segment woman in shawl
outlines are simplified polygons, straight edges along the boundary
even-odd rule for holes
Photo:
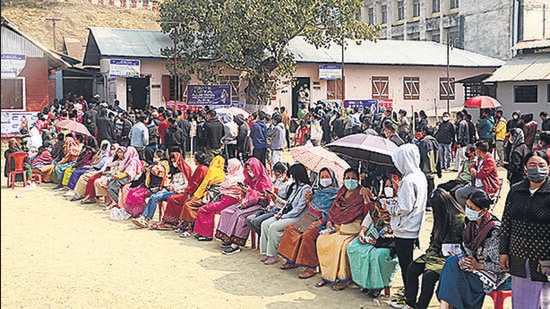
[[[316,269],[319,264],[315,244],[320,230],[324,229],[330,207],[333,203],[338,191],[338,182],[333,171],[328,168],[322,168],[314,184],[313,194],[306,194],[306,204],[308,207],[305,213],[297,223],[292,223],[286,226],[277,253],[287,261],[280,268],[285,270],[297,267],[304,266],[305,268],[303,272],[299,274],[299,278],[304,279],[312,277],[317,273]]]
[[[502,162],[501,165],[503,167],[508,171],[507,178],[510,182],[511,185],[524,180],[526,176],[524,170],[524,159],[531,150],[525,143],[524,134],[523,130],[519,128],[513,128],[510,132],[509,141],[511,144],[510,152],[509,153],[507,162]]]
[[[192,172],[191,168],[183,158],[180,152],[172,152],[170,155],[170,159],[171,167],[170,165],[171,182],[163,187],[160,191],[150,196],[150,197],[140,217],[136,219],[132,219],[132,222],[139,227],[144,228],[149,227],[149,222],[153,217],[154,213],[155,213],[159,203],[167,200],[172,195],[182,191],[186,188],[188,180],[190,179]]]
[[[8,175],[9,168],[10,164],[7,160],[9,155],[16,152],[21,152],[23,151],[18,141],[14,138],[10,138],[8,142],[8,149],[4,152],[5,162],[4,176],[7,177]],[[15,168],[15,164],[12,160],[13,164],[11,162],[12,169]]]
[[[357,170],[349,168],[344,172],[344,186],[339,189],[336,197],[329,211],[325,230],[321,231],[321,235],[317,238],[317,255],[318,255],[322,278],[315,286],[318,287],[324,286],[327,282],[333,283],[332,290],[341,290],[347,287],[351,278],[351,273],[346,249],[348,244],[353,240],[360,230],[360,224],[363,219],[370,204],[374,198],[370,190],[364,187],[359,184],[359,175]]]
[[[84,145],[79,155],[74,164],[63,172],[62,182],[61,183],[63,186],[67,186],[71,177],[73,172],[78,169],[81,174],[82,170],[87,171],[91,165],[94,156],[98,153],[98,149],[97,140],[92,136],[86,137]],[[73,195],[71,191],[68,191],[64,196],[71,196]]]
[[[361,225],[361,229],[358,236],[348,245],[347,250],[353,282],[368,292],[369,296],[375,298],[379,296],[382,289],[391,287],[397,271],[398,260],[394,248],[393,232],[390,225],[390,216],[387,210],[380,200],[376,200],[372,204]],[[394,202],[398,188],[398,183],[389,178],[385,182],[383,190],[386,201]]]
[[[82,144],[76,139],[70,136],[66,136],[64,140],[64,149],[63,151],[65,155],[63,159],[53,166],[54,173],[52,173],[52,181],[59,184],[52,190],[59,190],[63,188],[63,185],[61,184],[63,173],[67,168],[73,165],[80,154],[82,149]]]
[[[194,227],[194,231],[198,240],[201,241],[212,241],[214,225],[214,220],[215,214],[220,212],[228,207],[238,204],[241,198],[241,192],[240,187],[238,184],[244,181],[243,167],[240,161],[236,158],[228,159],[227,174],[221,185],[219,190],[221,197],[215,201],[212,201],[198,209]]]
[[[186,201],[181,211],[180,216],[181,221],[179,229],[181,233],[180,237],[185,238],[192,236],[193,235],[189,232],[193,230],[198,209],[209,202],[217,200],[220,196],[220,187],[225,177],[224,169],[225,159],[219,155],[214,157],[209,166],[209,168],[204,178],[199,186],[194,192],[192,197]]]
[[[40,174],[43,182],[49,182],[50,174],[44,173],[42,171],[43,167],[52,164],[53,160],[50,150],[51,148],[51,143],[46,141],[39,149],[38,153],[35,157],[31,162],[32,173]]]
[[[144,209],[146,204],[145,199],[150,195],[160,191],[163,187],[165,185],[170,168],[168,160],[166,160],[164,150],[158,149],[153,154],[153,163],[147,167],[145,171],[138,180],[132,182],[131,185],[127,185],[123,186],[120,192],[119,201],[120,206],[125,209],[128,214],[135,218],[139,216]],[[122,191],[126,191],[124,195]]]
[[[119,157],[119,153],[123,154],[123,150],[119,150],[119,145],[115,143],[109,146],[111,147],[105,152],[103,156],[100,160],[94,167],[91,171],[84,174],[78,179],[76,184],[74,188],[75,196],[70,200],[72,201],[81,200],[81,203],[88,202],[86,201],[91,200],[90,194],[93,193],[95,203],[95,189],[94,184],[95,180],[100,178],[105,173],[112,169],[110,168],[116,169],[112,167],[121,162],[121,158]],[[97,170],[96,167],[100,167]]]
[[[73,196],[72,201],[80,200],[82,197],[74,192],[75,187],[78,182],[79,178],[86,173],[93,171],[97,171],[101,170],[103,166],[108,162],[111,145],[108,140],[103,140],[98,151],[93,155],[89,164],[83,166],[76,169],[71,173],[67,186],[70,190],[64,195],[69,196]],[[75,166],[79,164],[77,163]]]
[[[197,189],[206,175],[208,170],[208,164],[206,154],[200,151],[195,153],[195,161],[196,169],[188,180],[188,183],[186,187],[176,191],[176,194],[170,195],[167,200],[167,204],[165,214],[159,223],[151,225],[151,229],[169,229],[178,224],[180,220],[179,216],[183,206],[189,197],[191,197]]]
[[[104,206],[108,205],[111,203],[107,189],[110,180],[113,175],[120,172],[124,165],[125,160],[127,147],[119,147],[116,152],[116,154],[111,164],[109,164],[108,168],[109,169],[98,175],[91,177],[86,187],[86,198],[80,203],[87,204],[96,203],[98,197],[104,197]]]
[[[492,202],[486,192],[479,190],[472,193],[466,203],[466,215],[468,219],[463,236],[463,243],[465,258],[459,259],[456,255],[448,258],[441,272],[441,276],[437,295],[441,303],[441,308],[481,308],[486,295],[501,286],[510,275],[501,269],[499,262],[499,246],[501,230],[501,221],[489,212]]]
[[[120,188],[125,184],[130,181],[134,180],[142,171],[142,165],[137,150],[133,146],[129,146],[126,151],[124,156],[125,156],[122,166],[119,170],[112,174],[110,179],[108,183],[107,190],[111,203],[105,207],[105,210],[109,210],[114,207],[118,207],[118,196]]]
[[[228,207],[222,211],[216,232],[214,236],[222,241],[223,253],[227,255],[240,252],[240,247],[245,245],[251,228],[245,223],[247,217],[263,207],[260,203],[267,205],[268,199],[265,195],[266,190],[272,191],[272,183],[267,171],[261,162],[257,158],[251,157],[246,163],[244,173],[245,180],[241,190],[244,196],[239,204]]]

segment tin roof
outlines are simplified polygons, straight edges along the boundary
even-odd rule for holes
[[[537,54],[526,54],[517,56],[506,62],[503,66],[498,69],[487,79],[483,82],[494,82],[517,81],[527,81],[550,80],[550,53],[539,53]]]

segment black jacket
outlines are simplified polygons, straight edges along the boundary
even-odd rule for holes
[[[455,133],[455,129],[453,124],[449,121],[443,121],[439,126],[439,128],[435,136],[439,144],[450,144],[454,141]]]
[[[113,122],[108,118],[104,117],[99,117],[97,120],[97,134],[96,139],[100,144],[102,140],[107,140],[111,143],[115,142],[114,126]]]
[[[164,144],[167,149],[180,148],[184,145],[185,145],[185,138],[183,134],[183,131],[176,125],[172,125],[166,130],[164,138]]]
[[[526,155],[531,151],[529,147],[524,143],[522,143],[514,148],[509,155],[508,159],[508,163],[505,164],[504,167],[508,171],[507,178],[510,182],[512,184],[516,183],[526,178],[524,171],[524,166],[523,161]]]
[[[221,140],[224,135],[224,129],[223,125],[218,119],[214,118],[209,120],[205,122],[204,126],[205,140],[205,147],[209,149],[220,149],[222,145]]]

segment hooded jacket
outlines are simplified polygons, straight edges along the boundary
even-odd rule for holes
[[[420,232],[423,221],[427,199],[427,181],[425,175],[419,168],[420,162],[420,154],[417,146],[410,144],[406,144],[399,147],[392,155],[392,159],[395,165],[403,176],[398,189],[398,195],[396,203],[392,206],[388,206],[388,211],[391,215],[391,225],[394,231],[395,237],[410,239],[415,239],[419,237]]]

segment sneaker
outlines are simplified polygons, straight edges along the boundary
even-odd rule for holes
[[[221,246],[220,247],[224,249],[230,248],[231,247],[231,243],[223,243],[219,245]]]
[[[241,251],[240,248],[240,247],[235,248],[231,247],[226,249],[221,252],[225,255],[230,255],[238,253]]]
[[[72,190],[67,191],[64,195],[66,197],[71,197],[75,195],[75,192]]]
[[[143,216],[140,216],[140,217],[136,219],[131,219],[132,223],[141,228],[147,228],[149,225],[147,221],[145,220]]]
[[[393,308],[401,309],[408,308],[412,308],[406,304],[406,300],[404,296],[401,296],[396,299],[395,299],[390,302],[390,306]]]

